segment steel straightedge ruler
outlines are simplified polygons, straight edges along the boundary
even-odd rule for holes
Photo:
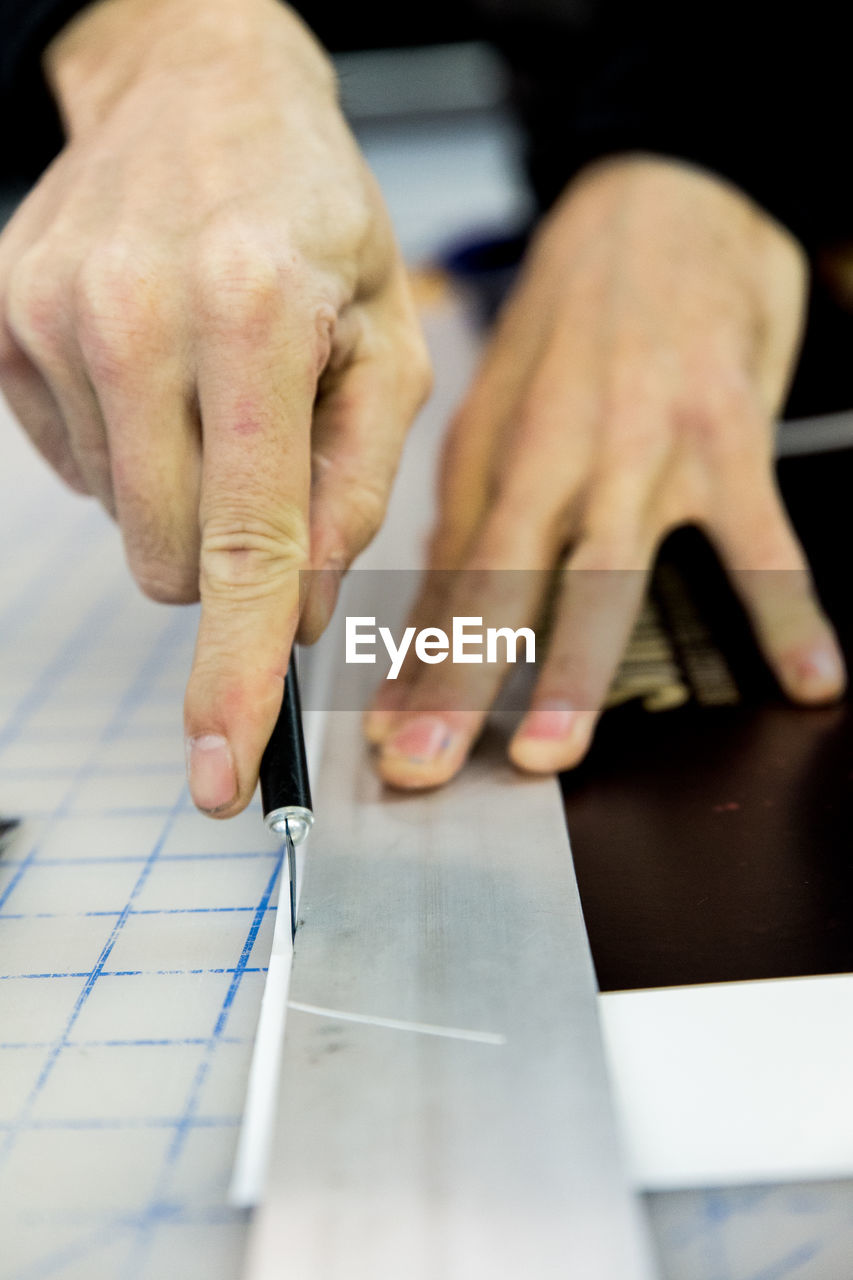
[[[358,712],[337,709],[332,686],[315,793],[318,818],[306,864],[265,1190],[251,1237],[247,1280],[278,1280],[284,1264],[293,1280],[499,1280],[583,1276],[585,1280],[646,1280],[653,1275],[643,1222],[624,1170],[611,1102],[598,1019],[596,987],[574,876],[557,782],[521,778],[505,764],[502,744],[488,742],[453,786],[424,796],[388,796],[373,776],[362,740]],[[419,428],[395,494],[391,519],[368,562],[371,568],[417,563],[426,485],[448,401],[446,381],[428,433]],[[472,356],[472,339],[443,312],[435,363],[462,383]],[[369,613],[363,588],[347,612]]]

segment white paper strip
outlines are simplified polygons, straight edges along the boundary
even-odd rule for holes
[[[652,1190],[853,1176],[853,1108],[850,1103],[850,1082],[853,1077],[853,975],[842,975],[612,993],[600,997],[603,1025],[616,1098],[636,1185]]]

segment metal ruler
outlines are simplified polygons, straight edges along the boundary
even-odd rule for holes
[[[621,1165],[597,1018],[595,985],[565,838],[563,816],[554,784],[518,779],[502,761],[502,744],[493,742],[444,796],[388,800],[364,763],[358,715],[336,711],[331,716],[317,802],[326,828],[313,849],[302,898],[269,1178],[247,1273],[255,1280],[278,1276],[283,1256],[290,1276],[305,1280],[405,1276],[415,1280],[482,1280],[530,1274],[546,1280],[574,1273],[596,1280],[651,1276],[638,1216]]]
[[[305,701],[321,699],[325,711],[322,754],[314,789],[318,823],[308,845],[283,1045],[270,1054],[267,1083],[279,1072],[267,1178],[246,1275],[254,1280],[278,1277],[283,1256],[294,1280],[384,1280],[404,1274],[411,1280],[496,1280],[532,1273],[542,1280],[577,1272],[590,1280],[652,1276],[650,1256],[635,1198],[628,1185],[611,1104],[598,1019],[596,989],[556,780],[522,778],[506,764],[503,744],[493,741],[449,788],[423,796],[391,795],[378,784],[367,758],[349,676],[343,672],[340,627],[333,627],[320,648],[338,658]],[[338,612],[402,619],[420,559],[444,414],[436,411],[404,465],[395,493],[395,517],[351,576]],[[462,329],[444,363],[461,383],[468,375],[475,345]],[[253,1118],[254,1133],[270,1129]],[[448,387],[438,403],[448,411]]]

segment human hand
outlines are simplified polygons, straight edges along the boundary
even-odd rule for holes
[[[806,704],[831,700],[844,688],[843,664],[834,635],[814,596],[808,567],[777,493],[773,470],[774,423],[792,372],[804,311],[807,275],[802,251],[789,234],[739,192],[711,175],[681,163],[641,155],[600,161],[580,175],[542,225],[467,397],[450,428],[443,456],[437,524],[430,545],[429,568],[461,571],[427,576],[410,622],[449,630],[452,616],[479,616],[500,626],[531,626],[541,608],[546,572],[501,576],[500,570],[550,570],[563,565],[549,648],[527,712],[509,744],[510,758],[522,769],[540,773],[572,767],[583,757],[636,615],[656,547],[673,527],[695,522],[711,537],[749,613],[759,644],[788,696]],[[400,787],[424,787],[444,782],[461,768],[507,668],[425,666],[410,660],[395,683],[385,682],[365,722],[384,780]]]
[[[85,9],[47,49],[44,64],[66,124],[67,144],[0,237],[0,386],[37,448],[74,489],[97,496],[121,527],[130,567],[143,590],[158,601],[202,601],[197,647],[185,705],[190,786],[197,805],[224,817],[243,809],[254,789],[260,757],[277,716],[291,644],[299,619],[299,569],[334,569],[315,577],[301,616],[301,637],[319,635],[334,607],[335,582],[381,522],[406,429],[428,388],[428,365],[405,274],[380,195],[339,110],[330,62],[296,16],[276,0],[101,0]]]

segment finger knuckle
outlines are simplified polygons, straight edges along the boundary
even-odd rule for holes
[[[131,497],[119,487],[117,495],[129,567],[138,585],[145,595],[159,603],[191,603],[199,599],[198,562],[196,549],[183,539],[179,530],[164,523],[162,509],[141,503],[138,497]]]
[[[197,243],[192,271],[193,288],[200,313],[211,327],[231,330],[266,324],[281,305],[284,297],[294,293],[302,274],[300,257],[283,249],[271,250],[264,237],[247,226],[231,221],[215,222],[201,234]]]
[[[98,317],[104,314],[109,314],[117,307],[133,305],[138,286],[139,273],[132,247],[122,240],[115,239],[101,244],[83,258],[76,273],[74,283],[74,299],[78,313],[85,317],[90,314]]]
[[[674,445],[682,455],[696,458],[716,467],[737,463],[751,447],[751,441],[740,429],[742,425],[735,416],[697,396],[687,402],[677,403],[670,416],[671,437]]]
[[[716,462],[735,461],[752,453],[766,453],[772,442],[772,431],[769,418],[759,405],[754,386],[734,369],[728,367],[720,370],[706,371],[694,381],[687,393],[674,401],[669,419],[673,439],[682,448]]]
[[[153,273],[147,271],[130,244],[122,240],[115,240],[94,250],[80,265],[73,282],[73,307],[78,340],[90,370],[97,381],[111,382],[124,377],[135,362],[139,362],[151,345],[151,338],[162,329],[161,309],[163,292]]]
[[[64,283],[61,275],[49,252],[40,248],[28,251],[19,260],[10,275],[6,300],[6,318],[11,333],[35,358],[53,363],[62,347],[63,318],[65,310]]]
[[[263,516],[251,511],[237,509],[206,518],[201,525],[200,585],[202,597],[240,604],[269,598],[298,585],[298,572],[307,565],[309,556],[309,536],[304,516],[294,509],[278,511],[275,516]]]
[[[184,604],[196,602],[199,598],[198,577],[180,566],[147,558],[135,560],[131,558],[131,570],[136,581],[142,592],[150,599],[158,603],[169,604]]]

